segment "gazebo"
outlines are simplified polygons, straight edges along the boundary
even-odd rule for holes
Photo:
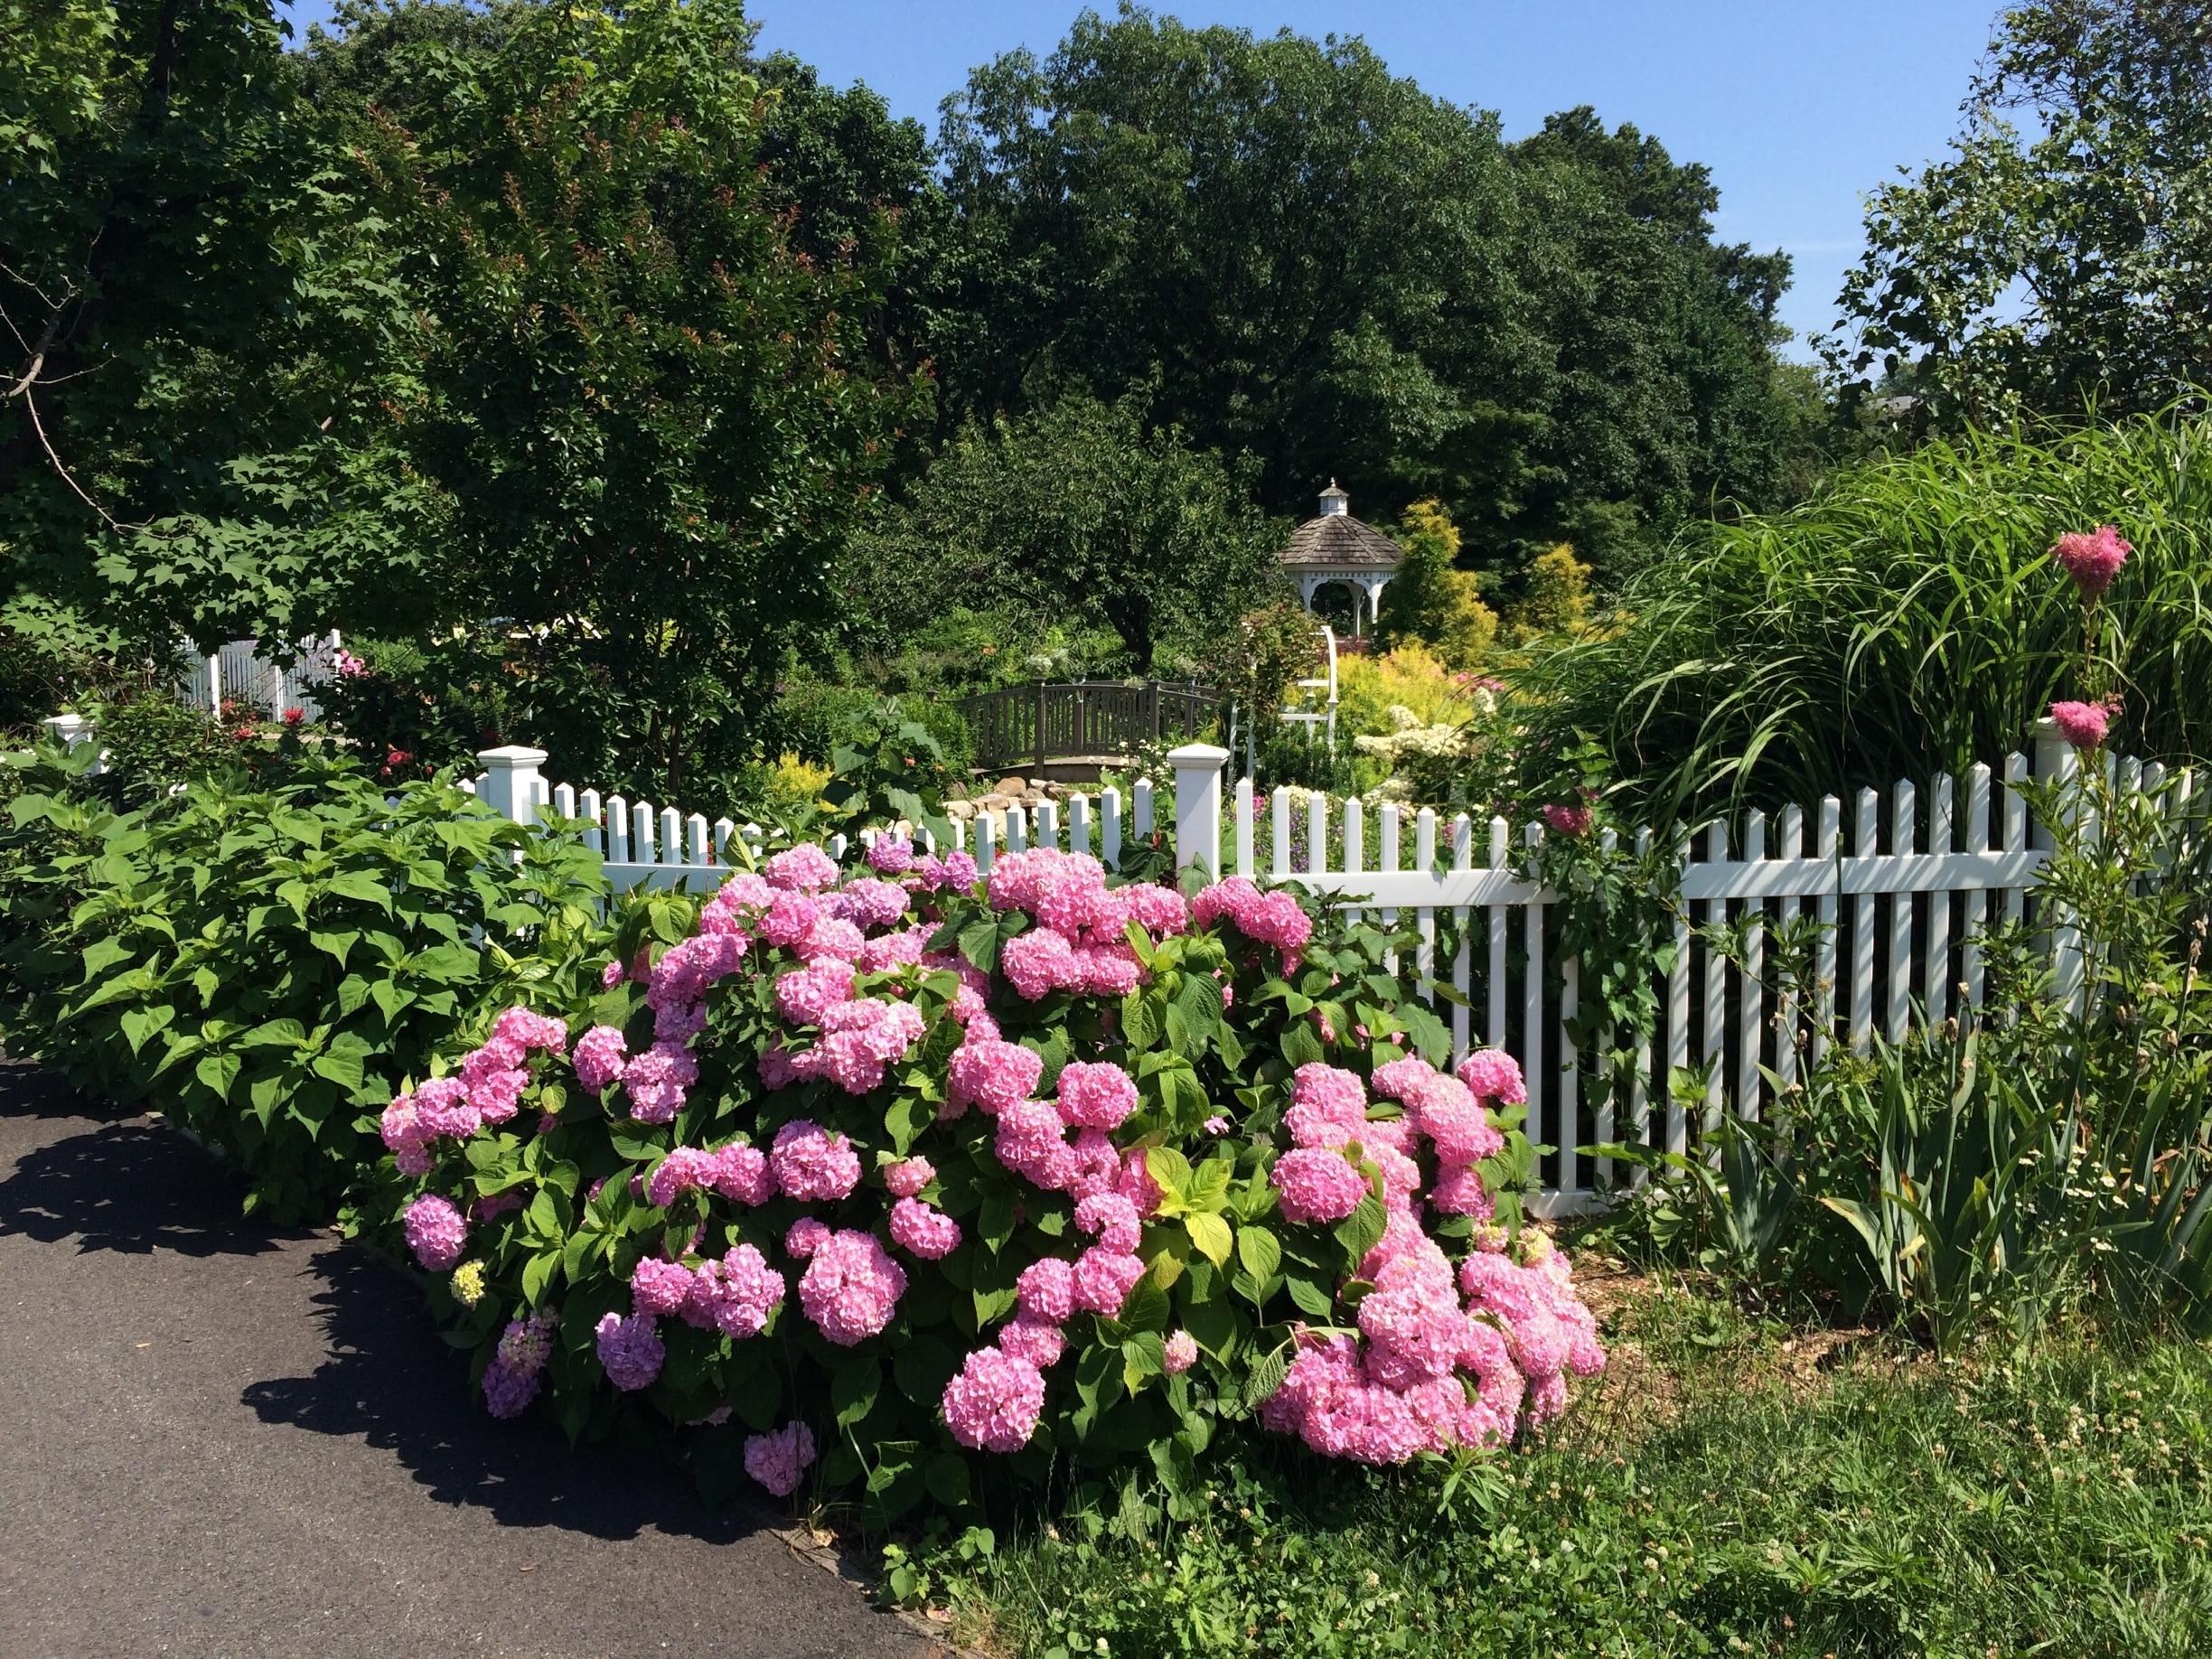
[[[1287,573],[1296,581],[1305,607],[1311,611],[1316,592],[1328,583],[1342,583],[1354,590],[1354,633],[1362,633],[1359,595],[1366,595],[1366,618],[1370,623],[1377,616],[1382,592],[1394,575],[1402,551],[1391,538],[1348,514],[1349,496],[1333,481],[1319,499],[1319,515],[1301,523],[1279,558]]]

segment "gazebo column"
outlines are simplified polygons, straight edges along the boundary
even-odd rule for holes
[[[1382,577],[1369,579],[1363,584],[1367,594],[1371,620],[1379,627],[1380,601],[1382,594],[1390,578],[1386,576]]]

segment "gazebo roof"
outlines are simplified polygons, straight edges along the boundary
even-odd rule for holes
[[[1333,482],[1321,499],[1321,513],[1299,525],[1279,558],[1281,564],[1291,570],[1382,570],[1394,568],[1401,558],[1401,548],[1390,537],[1348,514],[1348,495]]]

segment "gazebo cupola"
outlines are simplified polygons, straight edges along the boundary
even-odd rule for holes
[[[1363,632],[1360,595],[1366,595],[1365,620],[1370,625],[1378,614],[1382,593],[1395,573],[1402,551],[1390,537],[1349,515],[1349,495],[1333,481],[1319,499],[1319,513],[1298,526],[1279,558],[1287,574],[1296,582],[1303,603],[1310,612],[1316,592],[1328,583],[1342,583],[1354,591],[1354,633]]]

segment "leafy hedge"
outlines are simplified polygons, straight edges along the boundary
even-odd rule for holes
[[[572,840],[525,833],[442,781],[407,783],[391,793],[351,762],[295,753],[275,782],[226,770],[135,811],[115,811],[86,783],[89,749],[70,755],[49,745],[5,758],[21,782],[0,850],[8,972],[0,1025],[12,1049],[61,1068],[76,1085],[167,1115],[233,1159],[252,1182],[247,1206],[285,1224],[329,1219],[359,1173],[377,1158],[376,1112],[463,1036],[471,1015],[511,1001],[521,986],[558,984],[595,942],[603,886],[593,855]]]
[[[1094,861],[1045,851],[1002,858],[985,885],[959,854],[941,864],[886,840],[872,855],[885,876],[846,879],[812,847],[781,854],[703,904],[661,895],[630,907],[597,993],[559,1019],[518,1006],[449,1073],[394,1101],[382,1122],[394,1178],[414,1180],[394,1218],[498,1416],[545,1402],[573,1435],[613,1429],[635,1401],[681,1426],[709,1491],[748,1475],[780,1495],[809,1479],[884,1516],[1069,1472],[1091,1481],[1148,1467],[1182,1503],[1216,1436],[1259,1420],[1326,1453],[1379,1462],[1488,1445],[1561,1407],[1564,1372],[1603,1363],[1561,1261],[1533,1229],[1514,1237],[1532,1166],[1510,1060],[1484,1053],[1451,1079],[1447,1029],[1416,993],[1417,939],[1231,881],[1186,899],[1158,886],[1108,886]]]

